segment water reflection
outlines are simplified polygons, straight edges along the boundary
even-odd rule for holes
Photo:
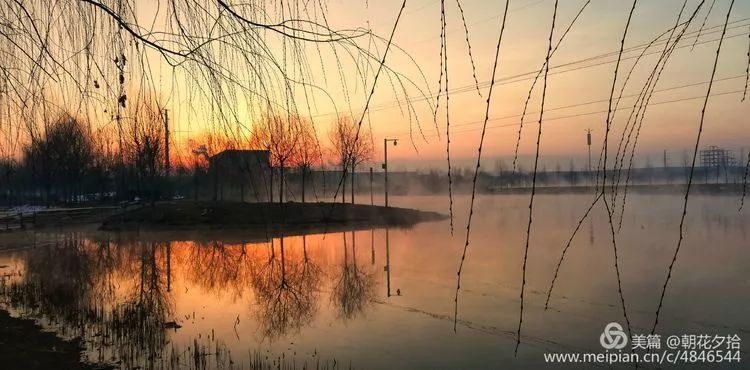
[[[286,236],[282,233],[264,242],[182,241],[140,241],[131,235],[117,234],[112,235],[72,233],[53,235],[50,242],[6,256],[0,255],[1,261],[12,260],[15,271],[1,280],[0,292],[11,311],[42,318],[48,326],[68,337],[81,337],[87,344],[89,360],[100,362],[117,361],[122,368],[179,367],[187,361],[194,367],[222,367],[206,361],[206,351],[218,350],[227,345],[215,339],[213,325],[223,324],[217,316],[202,322],[211,312],[196,313],[206,301],[239,302],[244,308],[233,320],[233,331],[238,341],[248,344],[253,341],[272,343],[296,334],[310,326],[319,314],[321,295],[326,294],[334,317],[341,320],[351,320],[364,315],[372,306],[376,286],[375,249],[375,229],[365,232],[349,231],[325,235]],[[371,260],[369,264],[358,262],[357,240],[369,237],[371,245]],[[206,337],[197,327],[210,327],[211,335]],[[266,355],[251,356],[252,361],[266,361]],[[244,323],[247,316],[256,330],[250,331]]]
[[[528,274],[528,325],[519,359],[513,356],[518,307],[518,287],[528,205],[526,197],[484,197],[477,212],[459,318],[459,331],[453,332],[456,263],[460,258],[461,237],[451,237],[447,222],[421,224],[410,230],[386,229],[335,230],[326,234],[307,234],[285,230],[250,237],[238,233],[176,234],[69,232],[35,234],[27,249],[0,252],[0,290],[0,306],[16,313],[32,315],[64,335],[84,338],[92,361],[119,361],[120,368],[303,368],[325,368],[335,357],[339,368],[350,362],[354,368],[496,368],[508,363],[517,368],[540,368],[544,352],[600,352],[598,340],[604,324],[623,319],[612,264],[611,237],[605,214],[596,213],[573,242],[549,309],[544,311],[545,293],[565,242],[590,201],[589,197],[540,197],[538,213]],[[737,214],[733,199],[698,197],[689,216],[685,249],[668,295],[662,335],[747,333],[748,277],[747,233],[750,214]],[[671,261],[680,212],[679,197],[634,197],[618,237],[622,264],[622,282],[635,328],[652,324],[654,307],[666,267]],[[425,209],[442,205],[431,197],[409,206]],[[461,224],[465,209],[457,201],[455,222]],[[410,293],[399,297],[399,288]]]
[[[262,257],[262,248],[258,251],[261,256],[253,259],[250,265],[250,283],[255,294],[255,302],[253,309],[261,327],[262,335],[269,340],[273,340],[290,332],[295,332],[309,324],[318,309],[317,303],[321,282],[320,268],[308,258],[306,251],[306,240],[303,239],[303,257],[295,256],[285,249],[285,238],[283,234],[279,239],[279,254],[275,253],[274,241],[270,241],[270,253]]]
[[[189,284],[199,287],[204,291],[217,294],[222,293],[229,293],[235,298],[241,297],[250,280],[250,260],[248,256],[248,246],[245,242],[238,245],[229,245],[220,241],[213,241],[209,242],[202,242],[182,243],[185,257],[182,262],[185,278]]]
[[[343,232],[341,234],[343,242],[343,259],[338,267],[334,277],[334,283],[331,295],[331,299],[337,310],[337,317],[348,320],[352,319],[360,315],[371,305],[371,301],[374,297],[375,277],[374,271],[366,271],[357,264],[356,249],[356,240],[354,231],[351,232],[351,252],[347,242],[347,233]]]
[[[9,282],[3,281],[3,292],[11,306],[45,318],[65,335],[82,337],[90,343],[102,359],[118,358],[124,363],[133,364],[151,361],[160,354],[167,341],[164,327],[174,308],[173,298],[167,290],[168,280],[162,250],[163,245],[158,243],[139,243],[118,247],[109,242],[92,242],[76,234],[65,234],[49,245],[34,249],[25,253],[25,265],[17,273],[17,277]]]
[[[391,297],[391,284],[390,275],[391,271],[390,256],[390,231],[387,227],[385,231],[386,255],[386,264],[384,268],[386,275],[387,297]]]

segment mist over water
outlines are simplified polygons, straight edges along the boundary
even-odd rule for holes
[[[152,238],[146,233],[106,233],[94,230],[62,231],[47,229],[27,234],[21,248],[0,251],[1,304],[17,315],[29,315],[64,336],[84,336],[90,361],[117,361],[122,368],[246,368],[261,361],[282,361],[285,365],[365,368],[535,368],[544,364],[544,352],[603,352],[598,338],[607,322],[624,322],[618,293],[607,213],[599,206],[581,227],[563,263],[547,312],[543,304],[561,252],[593,195],[537,195],[528,258],[524,329],[518,359],[513,358],[528,207],[528,195],[478,196],[459,300],[457,333],[452,332],[456,275],[464,241],[468,197],[454,196],[455,232],[451,237],[449,221],[423,223],[409,229],[369,229],[241,242],[241,232],[226,232],[226,240],[184,240],[184,236]],[[750,302],[750,256],[747,252],[750,215],[737,211],[738,197],[693,195],[686,220],[686,238],[666,294],[657,334],[738,334],[744,338],[750,331],[750,319],[744,309]],[[634,334],[649,334],[661,289],[677,241],[682,195],[629,195],[622,228],[617,238],[623,292]],[[447,213],[448,199],[444,196],[390,197],[391,205]]]

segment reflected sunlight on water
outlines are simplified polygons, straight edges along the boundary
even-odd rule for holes
[[[479,199],[460,297],[458,332],[453,332],[453,296],[463,234],[450,235],[448,221],[420,224],[411,229],[369,229],[243,241],[241,233],[229,232],[212,240],[186,240],[179,233],[169,234],[42,231],[29,236],[28,248],[0,253],[2,302],[16,314],[31,315],[65,336],[82,336],[87,344],[89,361],[118,361],[122,368],[245,368],[253,366],[387,368],[495,368],[504,365],[533,368],[543,363],[543,352],[601,352],[598,339],[606,322],[623,320],[615,277],[606,213],[598,209],[582,227],[567,256],[547,312],[543,303],[562,248],[591,198],[583,196],[539,196],[529,252],[527,311],[519,359],[513,359],[527,206],[526,196],[486,196]],[[734,197],[693,196],[687,222],[687,239],[666,298],[659,334],[750,334],[750,320],[746,314],[749,301],[748,213],[737,214]],[[621,231],[618,237],[624,293],[634,333],[647,333],[676,240],[680,196],[632,196]],[[439,197],[393,198],[396,205],[443,212],[446,198]],[[456,215],[465,215],[466,199],[458,198]],[[465,225],[465,218],[457,217],[456,225]]]

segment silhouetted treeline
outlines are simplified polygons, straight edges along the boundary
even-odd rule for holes
[[[104,202],[139,198],[157,200],[166,187],[163,172],[163,151],[162,132],[153,119],[133,118],[135,123],[118,139],[122,150],[116,151],[107,143],[112,139],[104,132],[92,132],[85,122],[72,116],[64,114],[46,123],[44,133],[34,136],[22,149],[20,158],[0,158],[0,190],[2,194],[2,201],[8,205],[23,204],[51,205],[56,204],[77,204],[89,202]],[[175,173],[179,175],[169,181],[175,181],[185,170],[177,167]]]
[[[47,122],[45,132],[34,137],[21,150],[21,157],[0,159],[0,202],[7,207],[24,204],[43,205],[70,205],[130,201],[153,202],[166,199],[215,199],[217,183],[203,157],[192,156],[193,163],[173,159],[167,176],[162,119],[158,109],[141,109],[117,136],[104,131],[93,131],[83,120],[63,114]],[[324,169],[314,163],[322,163],[321,154],[290,155],[283,172],[280,163],[272,163],[271,172],[263,186],[278,187],[282,201],[331,201],[335,196],[343,201],[345,196],[359,203],[370,203],[370,192],[378,196],[383,193],[383,174],[379,167],[371,174],[364,160],[373,158],[371,150],[359,156],[357,166],[340,164],[354,161],[347,159],[336,161],[337,169]],[[447,171],[431,169],[412,172],[390,172],[390,191],[394,194],[440,194],[448,191]],[[609,170],[607,178],[618,180],[620,185],[677,184],[686,183],[690,173],[690,167],[648,167],[625,169],[618,173]],[[531,186],[532,173],[520,166],[512,170],[499,161],[493,170],[478,172],[477,191],[486,193],[511,188]],[[567,168],[558,165],[552,170],[542,166],[537,175],[537,186],[590,186],[596,183],[596,172],[577,169],[572,160]],[[742,183],[745,167],[734,164],[715,167],[696,167],[694,179],[697,183]],[[454,168],[452,172],[453,192],[465,193],[470,191],[473,172],[470,168]],[[219,200],[268,201],[264,199],[242,196],[253,193],[236,186],[221,190]],[[294,148],[309,148],[313,141],[308,139],[308,145],[294,145]],[[344,148],[332,139],[333,148]]]

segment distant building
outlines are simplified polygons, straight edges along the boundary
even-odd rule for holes
[[[738,162],[732,151],[715,146],[710,146],[701,150],[700,150],[701,166],[711,168],[719,168],[734,167],[738,165]]]
[[[247,199],[253,201],[268,201],[270,197],[271,172],[270,159],[270,152],[266,150],[225,150],[209,158],[209,172],[214,184],[213,200],[236,199],[243,201]]]
[[[700,150],[701,167],[704,169],[704,176],[708,179],[709,174],[714,173],[718,183],[718,181],[722,172],[724,174],[725,182],[729,182],[729,174],[730,170],[738,166],[739,163],[732,151],[715,146],[709,146],[704,149]]]

